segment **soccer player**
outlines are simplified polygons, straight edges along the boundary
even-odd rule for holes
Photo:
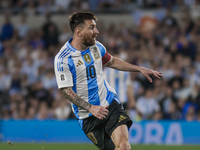
[[[72,108],[78,120],[81,127],[89,139],[101,150],[130,150],[131,148],[128,139],[128,129],[132,124],[132,122],[122,107],[117,97],[117,94],[113,88],[109,86],[109,85],[104,78],[102,69],[103,65],[116,69],[126,71],[139,71],[151,82],[150,74],[160,79],[162,75],[161,73],[156,71],[130,64],[110,55],[106,50],[106,49],[100,42],[96,41],[96,38],[99,33],[96,26],[97,18],[92,12],[78,12],[73,14],[69,17],[70,27],[73,34],[73,38],[69,39],[60,50],[55,57],[54,64],[56,77],[58,88],[62,90],[66,99],[72,102]]]

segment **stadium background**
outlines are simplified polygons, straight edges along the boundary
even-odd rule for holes
[[[69,101],[65,100],[64,96],[57,88],[53,66],[54,57],[61,47],[72,35],[69,28],[68,21],[69,14],[75,11],[91,11],[95,13],[98,18],[98,22],[97,27],[100,33],[96,39],[104,44],[110,54],[118,54],[120,58],[134,64],[158,70],[163,73],[163,78],[150,83],[139,73],[132,73],[131,77],[135,102],[134,107],[128,108],[128,112],[132,120],[135,122],[130,131],[130,142],[133,144],[141,143],[168,144],[200,144],[200,133],[199,129],[200,113],[200,28],[200,0],[194,0],[92,0],[2,0],[0,3],[0,113],[1,120],[0,125],[0,141],[5,142],[9,141],[14,142],[57,142],[88,143],[89,141],[80,129],[71,109]],[[156,103],[154,105],[149,105],[148,101]],[[145,104],[140,105],[141,101]],[[0,143],[0,147],[4,145]]]

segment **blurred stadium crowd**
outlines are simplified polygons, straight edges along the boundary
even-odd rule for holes
[[[179,10],[186,7],[187,8],[193,9],[193,8],[198,6],[199,8],[200,0],[1,0],[0,5],[0,13],[4,13],[4,12],[9,10],[12,14],[18,14],[22,11],[29,15],[37,15],[46,14],[47,12],[56,14],[60,14],[73,11],[83,10],[83,11],[87,10],[91,10],[94,12],[105,13],[109,12],[111,13],[132,12],[134,8],[170,8],[173,10]]]
[[[21,13],[21,9],[32,14],[47,14],[47,9],[51,8],[53,12],[57,12],[71,8],[71,10],[92,10],[91,4],[99,8],[118,7],[121,2],[124,5],[133,4],[151,8],[183,6],[185,7],[192,6],[199,6],[199,0],[164,0],[160,1],[150,0],[143,1],[125,0],[125,3],[121,0],[116,1],[112,0],[99,0],[94,4],[89,0],[66,1],[58,0],[42,0],[38,1],[24,0],[2,0],[0,7],[1,12],[5,9],[10,8],[16,14],[20,9],[21,23],[17,25],[10,21],[9,15],[5,15],[5,21],[0,31],[0,102],[1,108],[0,117],[4,119],[36,119],[40,120],[49,119],[55,119],[64,120],[70,118],[75,118],[72,112],[70,102],[64,98],[62,92],[58,90],[54,73],[53,63],[55,54],[59,51],[60,48],[72,35],[68,25],[64,25],[62,29],[57,28],[56,22],[51,21],[51,15],[46,15],[46,21],[40,28],[32,29],[26,21],[27,16]],[[148,119],[159,120],[165,119],[172,120],[183,120],[192,121],[196,120],[200,121],[200,56],[200,18],[194,19],[190,15],[189,11],[185,11],[183,17],[179,21],[168,11],[167,15],[162,20],[158,22],[156,28],[150,31],[146,31],[137,26],[130,28],[125,27],[123,23],[117,24],[110,24],[107,28],[102,21],[98,22],[98,29],[100,33],[97,38],[106,47],[108,52],[112,54],[118,54],[120,58],[125,60],[130,63],[154,69],[163,72],[163,77],[161,81],[155,79],[153,83],[149,83],[145,77],[138,73],[131,73],[132,82],[135,102],[133,107],[128,109],[131,118],[136,121]]]

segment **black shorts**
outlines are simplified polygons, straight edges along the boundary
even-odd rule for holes
[[[128,102],[124,102],[126,103],[122,103],[122,105],[126,111],[128,108]]]
[[[132,124],[132,121],[124,110],[121,104],[120,104],[115,100],[113,100],[113,101],[109,106],[108,108],[109,112],[108,116],[105,119],[101,120],[93,116],[90,117],[83,120],[83,130],[89,139],[101,150],[114,150],[115,148],[115,146],[111,139],[111,135],[114,130],[115,129],[119,126],[123,124],[126,124],[128,128],[130,128]]]

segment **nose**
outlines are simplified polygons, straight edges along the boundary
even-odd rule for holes
[[[99,32],[96,27],[94,31],[95,34],[99,34]]]

